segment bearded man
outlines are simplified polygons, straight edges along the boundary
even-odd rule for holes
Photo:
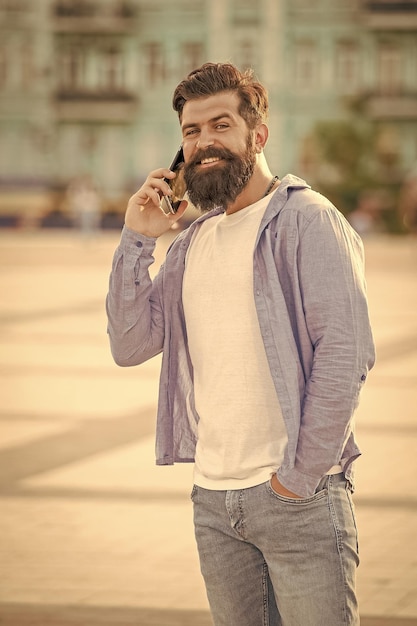
[[[188,203],[184,200],[175,214],[163,212],[160,197],[172,194],[169,183],[177,175],[164,167],[153,171],[128,203],[121,242],[115,254],[107,303],[110,341],[114,359],[121,366],[137,365],[163,351],[157,423],[157,463],[194,462],[193,506],[196,541],[211,611],[215,626],[355,626],[360,624],[354,579],[358,560],[356,525],[351,497],[354,482],[353,463],[360,454],[352,424],[361,389],[374,362],[374,348],[368,314],[361,240],[337,209],[304,181],[290,174],[281,179],[270,170],[264,152],[268,137],[268,93],[249,71],[242,73],[232,65],[208,63],[189,74],[174,91],[173,104],[182,127],[183,173],[189,199],[203,214],[175,239],[158,274],[152,282],[148,273],[156,240],[180,219]]]

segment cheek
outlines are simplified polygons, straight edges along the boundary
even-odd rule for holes
[[[183,151],[184,159],[185,163],[186,163],[191,160],[192,157],[196,149],[196,141],[190,142],[192,141],[184,141],[183,144]]]

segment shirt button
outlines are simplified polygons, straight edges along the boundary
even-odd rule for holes
[[[361,381],[365,381],[366,380],[366,376],[364,373],[361,377]]]
[[[141,241],[137,241],[135,245],[137,246],[135,247],[141,248],[143,245]]]

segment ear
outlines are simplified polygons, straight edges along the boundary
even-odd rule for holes
[[[257,153],[261,153],[265,147],[269,136],[269,129],[265,123],[260,123],[255,129],[255,145]]]

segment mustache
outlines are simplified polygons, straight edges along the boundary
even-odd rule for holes
[[[192,167],[200,164],[202,160],[209,158],[217,158],[228,161],[236,158],[234,154],[229,150],[225,148],[208,147],[204,149],[198,149],[197,151],[189,161],[187,164],[188,167]]]

